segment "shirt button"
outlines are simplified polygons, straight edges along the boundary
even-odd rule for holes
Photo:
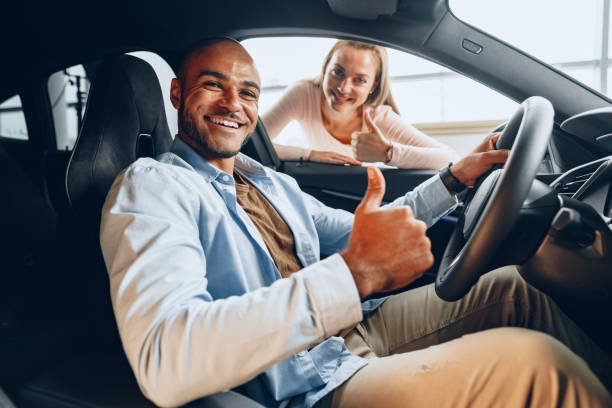
[[[230,181],[230,177],[226,175],[224,176],[223,176],[222,180],[226,182],[229,182]]]
[[[307,352],[305,351],[301,351],[297,353],[298,358],[299,357],[303,357],[305,356]]]

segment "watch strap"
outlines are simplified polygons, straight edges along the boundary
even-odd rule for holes
[[[466,189],[467,189],[467,186],[457,179],[452,173],[450,169],[453,163],[451,162],[446,166],[439,171],[439,175],[442,182],[445,186],[451,195],[455,195],[460,193]]]

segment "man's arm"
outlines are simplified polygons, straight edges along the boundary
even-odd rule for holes
[[[356,285],[362,298],[377,292],[386,291],[403,287],[417,278],[433,263],[429,241],[425,235],[426,227],[432,224],[440,217],[453,208],[456,200],[448,191],[438,176],[434,176],[404,196],[399,198],[387,206],[379,208],[385,189],[384,177],[378,168],[368,168],[368,189],[362,202],[355,212],[354,222],[346,248],[343,248],[342,255],[352,274]],[[495,143],[500,134],[491,134],[470,154],[451,167],[453,174],[462,183],[470,186],[474,184],[475,180],[494,164],[503,164],[507,159],[509,150],[495,150]],[[350,220],[346,217],[340,217],[339,236],[345,238]],[[320,216],[314,223],[325,226],[326,220],[331,217]],[[324,232],[324,237],[330,234]]]
[[[110,278],[113,305],[124,348],[142,391],[159,406],[176,405],[242,384],[277,362],[359,321],[362,317],[358,295],[350,273],[338,254],[270,285],[242,295],[215,300],[207,290],[207,260],[200,243],[196,220],[200,209],[193,193],[181,182],[156,168],[135,165],[131,167],[112,187],[104,207],[101,228],[101,243]]]
[[[437,174],[435,175],[401,197],[382,207],[383,208],[409,207],[415,218],[424,222],[428,227],[432,225],[445,215],[454,209],[457,204],[456,198],[449,193]],[[347,211],[331,208],[316,199],[308,194],[304,193],[304,198],[312,215],[319,238],[322,253],[329,254],[337,252],[346,248],[354,224],[354,215]]]

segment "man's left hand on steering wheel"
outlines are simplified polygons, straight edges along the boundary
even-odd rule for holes
[[[506,149],[496,150],[496,143],[502,133],[490,133],[470,154],[451,166],[450,171],[462,184],[472,187],[478,178],[495,164],[502,164],[506,162],[510,151]]]

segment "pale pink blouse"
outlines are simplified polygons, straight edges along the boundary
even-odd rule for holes
[[[274,139],[290,121],[297,120],[303,129],[310,145],[309,149],[293,146],[274,144],[280,160],[308,160],[311,150],[332,151],[354,158],[352,146],[341,143],[330,134],[323,125],[320,106],[321,90],[309,80],[301,80],[287,90],[278,102],[267,112],[263,116],[262,120],[270,138]],[[376,107],[372,112],[372,117],[374,122],[384,135],[393,145],[391,160],[386,164],[402,168],[425,169],[437,169],[458,160],[459,156],[452,148],[428,136],[403,120],[387,105]],[[363,131],[367,131],[364,120]]]

